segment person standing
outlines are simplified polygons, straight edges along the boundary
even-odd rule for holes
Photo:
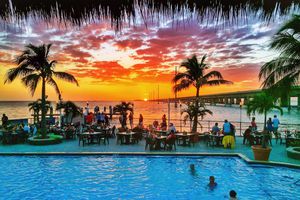
[[[129,121],[131,129],[133,128],[133,114],[131,111],[129,114]]]
[[[112,106],[110,104],[109,108],[110,120],[112,120],[113,110]]]
[[[257,125],[255,121],[255,117],[252,117],[251,125],[252,129],[252,132],[256,132],[257,130]]]
[[[2,120],[2,125],[3,127],[7,127],[8,123],[8,118],[5,113],[4,115],[3,113]]]
[[[99,110],[100,110],[99,106],[95,106],[94,109],[94,113],[95,115],[98,114]]]
[[[139,127],[142,128],[143,128],[143,116],[144,115],[140,114],[139,119]]]
[[[272,121],[273,127],[273,132],[276,138],[276,143],[277,143],[279,136],[278,130],[280,122],[278,118],[277,119],[277,115],[274,115],[274,117]]]
[[[230,135],[231,131],[231,127],[230,124],[227,119],[224,120],[223,129],[223,134],[226,135]]]
[[[269,118],[267,122],[266,127],[269,133],[272,133],[273,129],[273,123],[271,118]]]
[[[272,121],[274,134],[276,132],[277,133],[279,126],[280,122],[278,118],[277,119],[277,115],[274,115],[273,121]]]

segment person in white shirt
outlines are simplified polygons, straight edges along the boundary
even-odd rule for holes
[[[175,134],[176,130],[176,129],[173,123],[170,123],[168,131],[169,133],[173,130]]]

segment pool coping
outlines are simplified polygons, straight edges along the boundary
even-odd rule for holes
[[[83,155],[87,156],[100,155],[125,155],[146,156],[150,156],[148,155],[157,156],[219,156],[238,157],[245,161],[246,163],[251,164],[259,164],[276,166],[280,166],[300,169],[300,165],[296,164],[286,163],[282,162],[266,161],[262,161],[252,160],[248,158],[248,157],[241,153],[210,153],[204,152],[200,153],[180,152],[0,152],[0,156],[30,156],[49,155],[53,155],[53,156],[57,155],[76,156]]]

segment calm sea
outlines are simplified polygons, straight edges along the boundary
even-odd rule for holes
[[[239,122],[241,117],[242,122],[245,122],[243,126],[247,126],[250,121],[250,117],[246,113],[246,108],[241,109],[237,106],[230,107],[226,107],[223,105],[219,105],[215,106],[206,106],[213,112],[213,116],[207,115],[204,120],[210,120],[210,126],[216,121],[222,121],[226,119],[233,122]],[[151,123],[155,120],[161,121],[162,114],[166,114],[168,116],[168,103],[163,103],[138,101],[133,101],[134,105],[134,115],[136,124],[140,113],[144,116],[145,125]],[[0,101],[0,114],[5,113],[10,119],[27,118],[32,118],[31,113],[28,109],[28,102],[20,101],[12,102],[8,102]],[[278,115],[281,123],[292,125],[293,124],[300,124],[300,111],[296,109],[292,109],[289,113],[286,109],[281,117],[279,112],[275,110],[267,115],[271,118],[274,114]],[[181,116],[181,112],[185,107],[185,105],[179,106],[176,109],[173,103],[170,106],[170,121],[174,123],[179,127],[179,120]],[[94,101],[88,103],[92,111],[97,104],[102,112],[104,105],[108,109],[109,105],[113,106],[121,102],[111,101]],[[257,122],[263,122],[263,116],[256,113],[255,117]],[[78,102],[74,102],[81,107],[85,107],[87,102],[83,101]],[[56,103],[52,102],[53,107],[55,108]],[[58,114],[58,111],[55,112]],[[183,123],[180,124],[183,126]]]

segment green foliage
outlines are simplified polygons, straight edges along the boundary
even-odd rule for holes
[[[217,71],[211,71],[205,74],[205,70],[209,69],[208,64],[205,63],[206,55],[204,55],[199,63],[197,58],[195,54],[192,57],[182,62],[180,67],[183,67],[185,70],[185,72],[181,72],[177,73],[173,79],[173,81],[175,84],[173,88],[174,91],[177,92],[187,89],[191,86],[193,86],[197,88],[200,88],[204,86],[211,86],[223,84],[232,84],[232,82],[223,79],[223,77],[221,73]]]
[[[248,115],[257,113],[261,114],[265,114],[272,110],[273,109],[277,109],[283,114],[282,108],[278,106],[275,105],[275,101],[273,97],[264,92],[262,93],[257,95],[251,100],[247,103],[247,113]]]
[[[41,129],[43,137],[46,137],[46,90],[45,83],[52,85],[59,96],[61,94],[57,84],[54,79],[54,77],[79,85],[74,76],[65,72],[58,72],[54,71],[55,65],[58,61],[49,61],[49,54],[52,44],[44,44],[37,46],[30,44],[25,46],[25,50],[16,58],[15,63],[17,67],[9,69],[6,75],[5,83],[9,83],[13,82],[16,78],[20,78],[22,83],[27,87],[33,96],[40,81],[42,83],[41,108],[42,113],[41,114],[42,117],[41,122]]]
[[[187,107],[186,109],[182,110],[181,114],[183,114],[183,121],[185,125],[188,119],[189,120],[191,125],[191,123],[195,118],[195,116],[198,120],[199,116],[202,121],[207,114],[213,115],[213,112],[208,109],[206,109],[205,104],[199,100],[194,100],[190,102],[188,102],[186,103]],[[200,126],[202,125],[198,122],[198,123]]]
[[[275,101],[273,97],[264,92],[262,93],[257,95],[251,100],[247,103],[247,114],[249,115],[257,113],[265,115],[264,116],[264,130],[262,142],[262,146],[265,147],[266,147],[267,143],[266,144],[267,139],[267,135],[268,135],[267,131],[265,131],[266,127],[266,123],[267,113],[271,111],[273,109],[278,109],[280,112],[282,116],[283,112],[283,111],[281,107],[275,105]]]
[[[218,71],[211,71],[205,74],[205,71],[209,69],[209,65],[205,63],[206,57],[206,55],[203,56],[200,62],[198,62],[196,55],[193,55],[193,56],[182,62],[180,67],[185,69],[185,71],[184,72],[180,72],[176,74],[172,81],[175,85],[173,87],[174,92],[178,92],[189,88],[192,86],[196,88],[196,93],[195,98],[196,96],[195,106],[197,107],[199,106],[197,101],[198,101],[200,94],[200,88],[204,86],[214,86],[224,84],[232,84],[232,82],[230,81],[224,80],[222,74]],[[198,117],[194,117],[193,127],[192,131],[197,132]],[[196,107],[195,110],[199,110]],[[197,114],[193,115],[196,116]]]
[[[294,15],[290,21],[283,25],[280,29],[274,36],[271,43],[271,49],[276,50],[281,54],[278,57],[264,64],[261,69],[259,74],[259,78],[263,81],[262,85],[264,89],[265,88],[271,89],[273,94],[277,97],[283,97],[288,95],[292,87],[299,85],[300,75],[300,15]]]
[[[289,146],[296,147],[300,147],[300,141],[298,140],[294,140],[296,141],[291,141],[289,144]]]
[[[63,109],[65,114],[65,116],[70,117],[70,123],[71,123],[74,117],[82,115],[81,108],[77,106],[74,102],[70,101],[65,101],[67,102],[61,102],[57,104],[56,109],[56,110]]]
[[[126,115],[128,111],[129,112],[133,112],[133,103],[129,102],[122,101],[120,104],[114,106],[113,111],[121,114]]]

